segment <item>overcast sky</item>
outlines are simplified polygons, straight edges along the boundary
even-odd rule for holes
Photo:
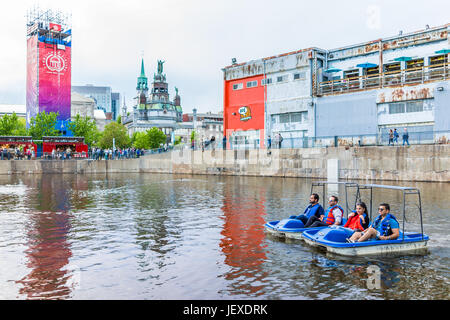
[[[178,87],[184,113],[189,112],[195,107],[201,112],[223,110],[223,67],[230,65],[233,57],[242,62],[310,47],[330,49],[396,35],[401,30],[406,33],[424,29],[426,24],[434,27],[450,23],[450,1],[442,0],[366,0],[317,1],[285,0],[158,0],[98,0],[0,1],[0,104],[26,104],[26,10],[37,4],[42,8],[58,9],[72,14],[72,85],[92,84],[102,86],[111,86],[113,90],[125,95],[128,108],[132,108],[137,78],[140,71],[140,60],[143,52],[146,74],[151,83],[159,59],[164,61],[164,71],[167,77],[171,99],[175,93],[174,87]]]

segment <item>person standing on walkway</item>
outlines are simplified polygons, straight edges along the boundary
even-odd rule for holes
[[[409,143],[409,134],[406,127],[405,126],[402,138],[403,140],[403,146],[405,145],[405,141],[409,147],[410,144]]]
[[[283,138],[279,132],[278,134],[278,138],[277,140],[278,144],[278,148],[281,149],[281,145],[282,145]]]
[[[391,142],[393,146],[393,137],[394,137],[392,129],[390,129],[389,132],[389,145],[391,145]]]
[[[398,146],[398,142],[399,134],[396,129],[397,128],[394,128],[394,132],[393,133],[394,137],[393,140],[394,144],[397,144]]]
[[[226,151],[226,147],[227,141],[226,135],[224,135],[222,141],[224,151],[225,149]]]

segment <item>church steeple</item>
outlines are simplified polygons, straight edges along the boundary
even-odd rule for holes
[[[144,66],[144,62],[142,57],[141,66],[141,73],[137,81],[137,85],[136,89],[139,91],[148,91],[148,80],[146,76],[145,75]]]
[[[141,66],[141,72],[140,77],[145,77],[144,64],[143,58],[142,57]]]

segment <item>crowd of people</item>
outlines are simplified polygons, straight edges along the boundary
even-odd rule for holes
[[[395,130],[390,129],[389,132],[389,140],[388,145],[392,145],[393,146],[397,144],[398,145],[399,144],[398,140],[400,135],[399,134],[396,128],[393,129]],[[405,143],[409,146],[409,134],[406,127],[405,127],[402,135],[403,145],[404,147]]]
[[[95,148],[91,149],[90,154],[89,152],[89,157],[94,160],[114,160],[123,159],[138,158],[144,155],[145,153],[144,149],[139,149],[134,147],[132,148],[114,149],[110,149]]]
[[[343,223],[344,209],[338,205],[338,197],[333,195],[328,199],[329,207],[325,211],[319,202],[319,195],[315,193],[310,195],[309,204],[302,214],[289,217],[292,219],[297,219],[303,222],[305,228],[328,226],[335,225],[344,227],[348,235],[347,242],[351,243],[365,241],[373,239],[380,240],[396,240],[399,236],[399,224],[395,216],[390,213],[390,205],[386,203],[380,204],[378,210],[379,214],[371,224],[366,205],[363,201],[356,204],[356,210],[348,214],[347,222]]]
[[[0,150],[0,159],[3,160],[22,160],[26,159],[30,160],[34,158],[35,158],[35,154],[34,149],[30,148],[29,148],[25,150],[18,147],[14,148],[1,147]]]

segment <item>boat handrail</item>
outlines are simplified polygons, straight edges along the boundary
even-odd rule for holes
[[[354,208],[356,208],[356,205],[358,201],[359,194],[359,184],[355,182],[341,181],[334,181],[323,180],[319,181],[313,181],[311,184],[311,195],[313,191],[313,187],[322,187],[322,189],[323,203],[325,208],[325,185],[330,184],[343,184],[345,187],[345,210],[348,218],[348,215],[351,210],[349,206],[348,201],[347,188],[350,187],[356,187],[357,189],[355,199]]]
[[[408,187],[396,186],[388,185],[370,184],[360,184],[359,187],[362,188],[381,188],[388,189],[403,190],[405,191],[410,190],[419,191],[419,189],[414,187]]]

